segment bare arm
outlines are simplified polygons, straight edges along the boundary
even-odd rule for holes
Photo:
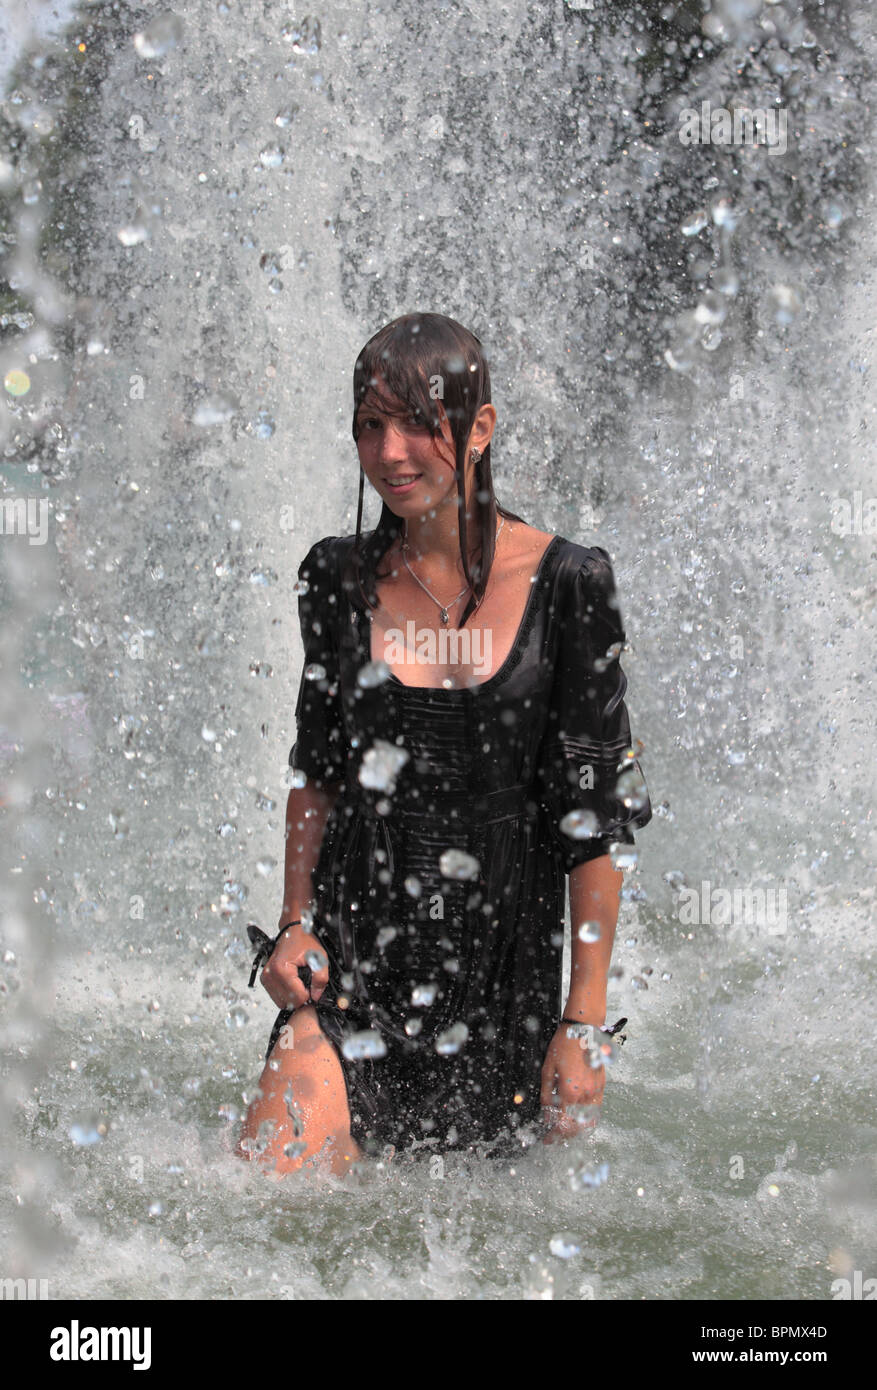
[[[602,855],[575,867],[569,874],[570,909],[572,933],[570,990],[564,1013],[565,1017],[598,1026],[604,1023],[606,1016],[606,999],[608,975],[619,910],[619,895],[623,880],[622,872],[614,868],[609,855]],[[578,929],[586,921],[598,922],[600,931],[599,939],[594,942],[582,942],[578,937]]]
[[[283,903],[280,916],[279,926],[302,916],[302,909],[309,907],[313,898],[312,873],[317,863],[327,821],[341,789],[341,782],[327,784],[325,790],[318,789],[309,779],[303,788],[292,788],[289,794],[286,813],[286,837]]]

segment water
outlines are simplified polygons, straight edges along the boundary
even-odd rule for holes
[[[276,4],[240,17],[229,4],[200,4],[141,38],[133,14],[92,3],[18,46],[5,78],[2,194],[11,218],[1,375],[9,380],[2,423],[4,497],[44,501],[45,544],[3,535],[3,875],[3,1273],[50,1278],[50,1297],[294,1298],[827,1299],[835,1277],[875,1276],[873,651],[874,647],[874,366],[873,23],[867,5],[716,3],[701,34],[699,6],[528,6],[513,0],[502,8],[338,5],[306,15]],[[367,336],[397,313],[419,308],[451,313],[481,336],[495,377],[497,495],[535,526],[611,550],[628,634],[629,707],[656,813],[626,874],[607,1015],[629,1017],[597,1127],[569,1146],[529,1149],[518,1162],[417,1153],[366,1166],[354,1179],[260,1176],[230,1153],[276,1011],[262,990],[249,991],[246,921],[277,922],[293,705],[302,663],[295,602],[296,566],[315,538],[354,530],[358,464],[349,431],[352,362]],[[680,111],[742,103],[788,111],[787,151],[680,142]]]

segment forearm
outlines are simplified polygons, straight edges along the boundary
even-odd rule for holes
[[[563,1016],[599,1026],[605,1021],[608,976],[619,910],[619,894],[623,879],[621,871],[614,868],[608,854],[574,867],[569,876],[570,912],[572,929],[570,990]],[[600,935],[595,942],[582,942],[578,936],[578,930],[585,921],[598,923]]]
[[[284,893],[279,925],[301,917],[303,909],[308,908],[312,900],[312,872],[317,863],[327,821],[340,790],[340,784],[325,790],[318,790],[309,780],[304,787],[291,789],[287,802],[284,883]]]

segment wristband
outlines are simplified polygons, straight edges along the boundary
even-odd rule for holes
[[[589,1025],[578,1019],[574,1020],[563,1016],[560,1022],[565,1023],[573,1024],[583,1027],[591,1026],[596,1027],[598,1031],[611,1036],[618,1035],[617,1040],[621,1045],[626,1039],[626,1035],[618,1031],[625,1026],[628,1021],[626,1017],[623,1017],[610,1027],[603,1025]]]

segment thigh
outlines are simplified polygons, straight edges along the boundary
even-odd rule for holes
[[[262,1094],[248,1116],[248,1138],[257,1139],[260,1126],[271,1121],[267,1147],[259,1158],[277,1173],[292,1171],[320,1152],[329,1139],[333,1150],[327,1157],[334,1172],[346,1171],[360,1152],[350,1135],[350,1113],[345,1079],[335,1048],[323,1032],[313,1005],[306,1005],[294,1012],[280,1031],[268,1058],[259,1083]],[[293,1145],[293,1153],[284,1152]]]

